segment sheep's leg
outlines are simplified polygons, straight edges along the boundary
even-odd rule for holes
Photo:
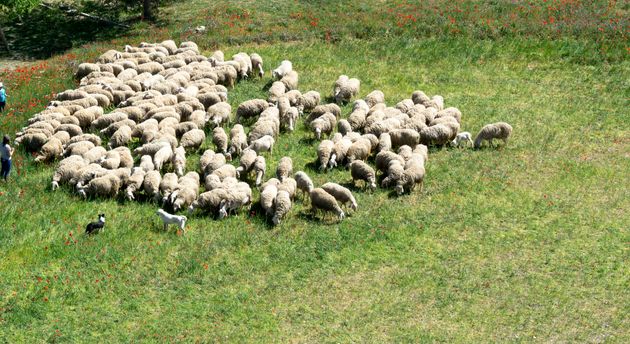
[[[165,222],[163,226],[163,231],[165,231],[166,233],[167,229],[167,225],[168,226]]]

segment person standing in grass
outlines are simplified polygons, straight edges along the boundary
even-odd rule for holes
[[[2,112],[3,111],[6,104],[6,92],[4,88],[4,86],[2,82],[0,82],[0,112]]]
[[[11,160],[13,152],[13,148],[9,146],[10,139],[8,135],[4,135],[0,148],[0,152],[1,170],[0,175],[4,180],[6,182],[11,169]]]

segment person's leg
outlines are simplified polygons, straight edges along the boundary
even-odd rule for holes
[[[0,102],[0,112],[3,112],[4,108],[6,103],[4,102]]]
[[[9,160],[2,160],[2,167],[0,175],[1,179],[2,178],[6,181],[8,177],[10,171],[11,165],[11,161]]]

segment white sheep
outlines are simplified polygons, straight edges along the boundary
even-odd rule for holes
[[[314,188],[309,194],[311,203],[312,211],[316,213],[319,209],[325,212],[331,212],[335,213],[338,217],[340,221],[344,219],[345,215],[339,206],[334,196],[331,195],[322,188]]]
[[[272,78],[279,80],[293,70],[292,64],[291,61],[287,60],[283,60],[277,68],[272,71]]]
[[[374,90],[367,95],[365,96],[364,100],[368,107],[369,108],[370,108],[377,104],[385,102],[384,98],[384,94],[382,91],[378,90]]]
[[[127,145],[131,141],[132,137],[131,138],[132,128],[127,125],[123,125],[113,134],[108,143],[109,149]]]
[[[350,207],[356,212],[358,205],[355,199],[350,190],[336,183],[329,182],[322,185],[321,188],[334,197],[339,202],[343,205],[350,203]]]
[[[374,169],[361,160],[355,160],[350,164],[350,168],[352,179],[353,184],[358,180],[364,180],[366,186],[372,190],[376,189],[376,182],[375,173]]]
[[[269,103],[263,99],[252,99],[241,103],[238,107],[236,113],[236,117],[235,119],[237,123],[241,123],[241,120],[256,117],[258,116],[265,110],[269,107]]]
[[[270,135],[266,135],[252,142],[251,142],[248,148],[254,150],[258,155],[262,152],[268,151],[273,154],[273,147],[275,143],[275,139],[271,136]]]
[[[322,171],[328,167],[329,161],[335,145],[333,141],[329,140],[322,140],[319,145],[317,150],[317,154],[319,166],[319,170]]]
[[[330,135],[332,132],[336,124],[336,117],[332,113],[328,112],[310,122],[310,126],[315,135],[318,140],[321,139],[321,135],[324,134]]]
[[[451,145],[455,147],[459,147],[467,145],[469,143],[472,145],[474,145],[471,134],[472,133],[464,131],[466,132],[461,132],[457,134],[457,135],[453,141],[451,141]]]
[[[276,173],[276,177],[282,182],[285,178],[290,177],[293,173],[293,163],[291,158],[286,156],[281,158],[277,166]]]
[[[210,106],[207,110],[207,121],[214,123],[215,126],[220,126],[226,123],[230,122],[231,111],[232,111],[230,104],[226,102],[220,102]]]
[[[101,166],[107,169],[113,170],[119,168],[121,160],[121,157],[119,152],[114,150],[111,150],[106,152],[106,154],[102,157],[100,162]]]
[[[194,129],[185,133],[182,137],[179,144],[186,149],[198,150],[203,143],[205,139],[205,132],[200,129]]]
[[[212,138],[212,143],[216,146],[216,150],[224,154],[227,154],[228,144],[228,139],[227,135],[222,127],[216,127],[213,129]]]
[[[352,98],[358,95],[360,88],[360,81],[355,78],[347,78],[347,76],[342,75],[337,81],[336,86],[334,90],[333,96],[337,104],[347,103]],[[346,79],[342,79],[343,76]]]
[[[127,186],[125,191],[126,197],[130,200],[135,200],[135,194],[143,185],[144,180],[146,173],[142,168],[134,168],[130,177],[127,183]]]
[[[182,176],[184,174],[184,170],[186,165],[186,153],[184,148],[180,146],[181,147],[177,147],[174,151],[174,153],[172,156],[172,163],[175,170],[175,172],[178,176]]]
[[[291,198],[288,192],[280,189],[277,193],[275,200],[273,217],[272,218],[272,222],[274,225],[278,225],[282,219],[287,215],[290,210],[292,206]]]
[[[91,179],[87,185],[79,188],[78,191],[81,196],[85,199],[88,195],[97,196],[108,197],[112,197],[116,196],[122,184],[120,179],[116,175],[109,173],[104,174],[106,175],[101,176]]]
[[[499,139],[503,140],[506,145],[510,136],[512,132],[512,126],[507,123],[503,122],[498,122],[491,124],[485,125],[479,132],[476,137],[474,143],[474,148],[480,148],[483,140],[485,140],[489,142],[492,147],[493,145],[493,139]]]
[[[273,207],[278,191],[278,189],[276,185],[268,183],[262,190],[260,194],[260,201],[261,207],[267,216],[270,216],[274,211]]]
[[[250,58],[252,65],[253,70],[257,73],[258,77],[262,78],[264,76],[263,61],[262,57],[258,54],[256,53],[252,53],[251,55],[250,53]]]
[[[153,163],[157,171],[161,171],[164,165],[164,163],[169,162],[171,161],[174,153],[173,150],[170,145],[165,145],[156,152],[153,157]]]
[[[57,189],[60,183],[68,183],[72,179],[78,179],[81,171],[87,164],[81,156],[73,155],[60,161],[58,166],[52,178],[51,187],[53,191]]]
[[[291,71],[287,73],[279,80],[285,85],[285,86],[287,90],[296,90],[298,87],[299,77],[297,72],[295,71]]]
[[[266,161],[264,157],[262,156],[257,156],[253,164],[252,169],[256,175],[255,185],[258,186],[261,184],[266,171]]]
[[[228,156],[236,155],[236,156],[240,155],[243,150],[248,146],[247,140],[247,136],[245,134],[243,126],[240,124],[235,124],[230,131],[230,145],[228,151]]]

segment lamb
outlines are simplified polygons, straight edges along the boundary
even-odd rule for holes
[[[278,164],[276,171],[276,176],[280,181],[284,181],[285,178],[290,177],[293,173],[293,163],[291,158],[286,156],[281,158]]]
[[[241,124],[241,119],[247,119],[259,116],[261,113],[269,107],[269,103],[263,99],[252,99],[244,102],[239,105],[237,109],[236,116],[236,122]]]
[[[185,133],[182,137],[179,144],[186,149],[198,150],[203,143],[205,139],[205,132],[200,129],[194,129]]]
[[[172,160],[172,157],[174,153],[173,150],[170,145],[165,145],[156,152],[153,157],[153,161],[155,168],[157,171],[161,171],[163,166],[165,162],[168,162]]]
[[[355,78],[351,78],[346,80],[342,80],[338,89],[336,87],[333,95],[337,104],[347,103],[351,98],[357,96],[360,90],[360,81]]]
[[[223,154],[227,154],[228,144],[228,138],[223,128],[221,127],[217,127],[213,129],[212,141],[213,143],[216,147],[217,151],[223,153]]]
[[[172,158],[172,163],[174,167],[175,171],[175,172],[178,176],[182,176],[186,165],[186,153],[184,148],[180,146],[175,149]]]
[[[266,161],[264,157],[262,156],[257,156],[255,160],[254,161],[252,168],[256,175],[255,185],[259,187],[261,183],[266,171]]]
[[[252,65],[253,70],[255,70],[260,78],[264,77],[263,61],[262,57],[256,53],[252,53],[251,55],[250,53],[250,58]]]
[[[322,185],[321,188],[331,195],[339,202],[343,205],[350,202],[350,207],[355,211],[357,210],[358,206],[356,201],[350,190],[336,183],[329,182]]]
[[[277,68],[272,71],[272,78],[276,79],[278,80],[282,78],[286,75],[293,70],[291,61],[285,60],[283,60]]]
[[[232,111],[230,104],[225,102],[220,102],[210,106],[207,110],[207,121],[214,123],[215,126],[222,126],[225,122],[229,124],[230,120],[231,111]]]
[[[471,145],[474,145],[473,141],[471,137],[471,133],[464,131],[466,132],[462,132],[458,133],[456,137],[451,143],[452,146],[459,147],[467,145],[468,141]]]
[[[328,166],[331,155],[335,145],[333,141],[329,140],[322,140],[318,147],[317,153],[319,165],[319,170],[322,171]]]
[[[508,140],[512,132],[512,126],[507,123],[503,122],[499,122],[491,124],[485,125],[479,132],[476,137],[474,143],[474,148],[480,148],[482,143],[484,140],[489,141],[490,146],[493,146],[493,139],[499,139],[503,140],[504,144],[507,145]]]
[[[88,195],[108,197],[115,197],[117,194],[122,184],[120,179],[115,175],[110,173],[106,173],[105,175],[92,179],[87,185],[78,189],[79,194],[85,199]]]
[[[376,189],[376,182],[375,173],[374,169],[361,160],[354,160],[350,165],[350,167],[353,184],[355,184],[356,180],[364,180],[366,185],[372,190]]]
[[[298,84],[299,78],[298,73],[295,71],[291,71],[287,73],[279,80],[285,85],[285,86],[287,90],[295,90],[298,88]]]
[[[66,183],[73,179],[78,179],[80,172],[87,164],[81,156],[73,155],[60,161],[58,166],[52,178],[51,188],[54,192],[59,186],[59,183]]]
[[[275,141],[273,137],[269,135],[266,135],[252,142],[251,143],[248,147],[248,149],[252,149],[253,150],[258,154],[265,151],[269,151],[271,154],[273,151],[273,147],[275,143]]]
[[[131,141],[131,137],[132,129],[127,125],[122,125],[112,136],[108,144],[109,149],[127,145]]]
[[[302,193],[306,194],[310,194],[310,191],[314,188],[314,184],[310,178],[306,173],[302,171],[299,171],[295,173],[295,179],[297,186],[297,187]]]
[[[116,151],[112,150],[110,150],[102,157],[100,162],[101,166],[107,169],[111,170],[119,168],[121,160],[120,154]]]
[[[275,200],[275,205],[272,220],[273,225],[278,225],[282,219],[286,216],[290,210],[292,206],[291,198],[288,192],[280,189],[277,193]]]
[[[321,139],[322,133],[329,135],[331,134],[333,130],[336,123],[336,118],[332,113],[328,112],[310,122],[310,126],[318,140]]]
[[[335,198],[323,189],[321,188],[314,188],[309,194],[310,196],[312,211],[315,212],[318,210],[322,210],[326,212],[333,212],[338,216],[340,221],[344,219],[345,215],[339,206]]]
[[[375,90],[366,95],[364,99],[368,107],[369,108],[370,108],[377,104],[381,103],[385,103],[384,97],[384,93],[379,90]]]
[[[144,180],[146,173],[142,168],[134,168],[130,177],[128,181],[127,186],[125,192],[128,200],[135,200],[135,194],[143,185]]]

